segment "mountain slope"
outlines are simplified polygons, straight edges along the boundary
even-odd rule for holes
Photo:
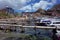
[[[5,8],[1,10],[0,11],[0,18],[8,18],[15,17],[15,13],[13,9],[11,8]]]
[[[60,15],[60,4],[56,4],[58,5],[54,5],[51,9],[47,10],[47,13],[50,15],[59,17]]]

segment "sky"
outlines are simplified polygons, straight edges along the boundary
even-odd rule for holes
[[[59,4],[60,4],[60,0],[0,0],[0,6],[1,4],[0,9],[6,8],[4,7],[9,7],[13,8],[16,12],[35,12],[36,11],[40,8],[46,10],[47,10],[53,7],[54,5]]]

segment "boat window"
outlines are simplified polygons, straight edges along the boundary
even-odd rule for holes
[[[52,22],[50,21],[41,21],[44,23],[50,24]]]
[[[60,22],[55,22],[52,24],[60,24]]]

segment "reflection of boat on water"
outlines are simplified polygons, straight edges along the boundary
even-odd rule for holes
[[[47,24],[43,23],[35,23],[35,25],[40,26],[47,26]]]

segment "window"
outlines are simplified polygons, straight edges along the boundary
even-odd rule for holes
[[[60,22],[55,22],[52,24],[60,24]]]
[[[52,22],[50,21],[41,21],[44,23],[50,24]]]

